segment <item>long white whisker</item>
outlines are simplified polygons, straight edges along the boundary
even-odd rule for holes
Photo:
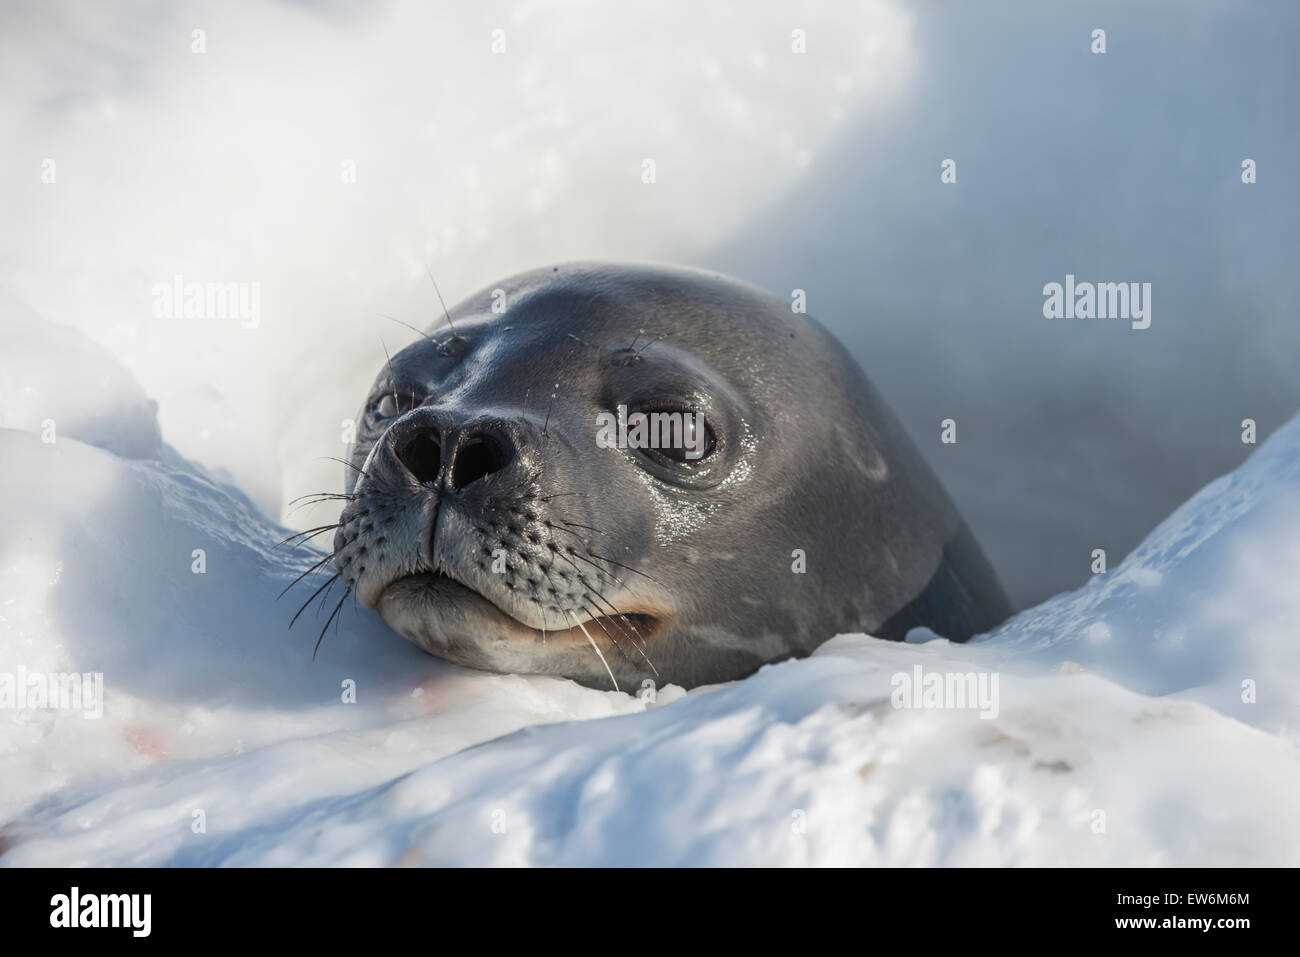
[[[595,601],[586,601],[588,610],[594,612],[593,618],[600,624],[599,618],[604,617],[629,640],[658,678],[659,673],[643,647],[637,640],[640,635],[628,618],[611,603],[600,593],[589,587],[588,594]],[[614,611],[614,617],[607,616],[600,608],[600,602]],[[618,643],[611,635],[611,639],[617,647]],[[619,624],[619,619],[623,619],[623,624]]]
[[[569,612],[570,616],[582,631],[587,638],[591,646],[601,661],[610,677],[616,691],[620,691],[618,684],[605,658],[585,627],[573,612]]]

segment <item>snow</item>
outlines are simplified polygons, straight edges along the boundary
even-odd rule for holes
[[[101,347],[10,304],[0,314],[8,350],[0,361],[0,529],[0,672],[103,672],[103,717],[46,708],[0,709],[0,859],[7,865],[818,864],[1294,864],[1300,861],[1300,754],[1296,753],[1300,540],[1300,417],[1280,428],[1238,470],[1213,482],[1168,518],[1123,562],[1080,589],[1027,610],[988,636],[962,647],[917,629],[905,644],[839,635],[806,660],[783,662],[730,685],[636,697],[549,678],[480,674],[427,657],[350,604],[312,658],[320,618],[285,631],[295,605],[274,597],[316,558],[311,548],[274,547],[287,533],[229,484],[160,443],[143,390]],[[895,708],[895,687],[919,665],[923,673],[997,675],[996,708]],[[43,390],[59,404],[53,443],[43,439]]]
[[[1299,328],[1287,277],[1297,257],[1293,55],[1300,11],[1105,3],[1085,19],[1067,5],[864,2],[715,4],[673,0],[649,7],[540,0],[437,7],[419,2],[234,5],[203,0],[128,10],[46,0],[9,0],[0,42],[0,209],[0,676],[103,672],[104,716],[0,706],[0,864],[621,863],[1300,864],[1296,821],[1300,532]],[[312,548],[275,548],[290,531],[333,521],[330,503],[290,511],[291,498],[340,486],[343,429],[384,356],[414,336],[380,314],[423,325],[436,315],[426,265],[452,302],[517,270],[575,258],[670,260],[735,274],[782,296],[799,288],[899,412],[1026,611],[981,641],[957,647],[919,628],[901,645],[850,635],[724,688],[660,689],[653,701],[551,679],[474,673],[428,657],[349,604],[312,658],[323,615],[285,628],[307,589],[275,597],[317,558]],[[1045,322],[1040,289],[1067,274],[1154,285],[1151,330]],[[178,277],[259,285],[259,323],[158,318],[151,290]],[[998,675],[997,711],[893,708],[896,678],[922,673]],[[937,422],[958,416],[961,442],[939,445]],[[1111,570],[1084,583],[1096,547],[1108,549]],[[1246,417],[1269,439],[1255,450],[1239,440]],[[1111,51],[1093,57],[1087,39],[1103,24]],[[939,162],[957,160],[958,184],[939,184]],[[1258,184],[1239,182],[1242,158],[1258,160]],[[791,54],[792,30],[806,30],[808,54]],[[657,160],[657,184],[640,182],[643,159]],[[490,52],[495,29],[505,29],[509,53]]]

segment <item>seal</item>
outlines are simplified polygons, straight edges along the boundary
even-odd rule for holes
[[[837,633],[864,632],[895,641],[919,625],[959,642],[1004,620],[1012,611],[995,573],[936,477],[854,360],[821,325],[758,289],[734,279],[686,268],[579,263],[531,271],[496,284],[446,312],[445,322],[385,361],[358,417],[332,559],[349,592],[404,637],[437,656],[482,670],[564,676],[592,686],[635,688],[647,679],[689,687],[745,677],[766,663],[806,654]]]

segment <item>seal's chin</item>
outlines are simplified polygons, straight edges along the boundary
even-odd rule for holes
[[[572,626],[561,630],[543,630],[526,624],[469,587],[441,573],[421,573],[397,579],[383,589],[376,607],[387,625],[426,651],[457,663],[487,670],[557,674],[566,673],[571,665],[569,652],[588,654],[593,638],[608,647],[610,634],[642,647],[660,628],[662,617],[639,610],[617,617],[580,615]]]

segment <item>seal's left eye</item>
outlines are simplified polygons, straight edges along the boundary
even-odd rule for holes
[[[659,455],[675,463],[694,464],[710,456],[716,448],[716,437],[702,413],[670,408],[637,410],[628,415],[629,447],[653,450]]]

